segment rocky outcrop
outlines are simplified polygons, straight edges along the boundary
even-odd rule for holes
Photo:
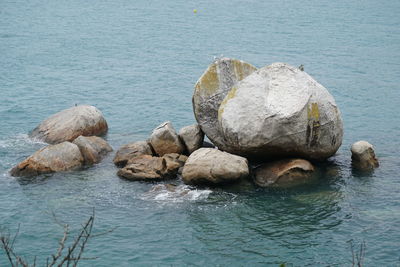
[[[341,115],[334,99],[325,88],[305,72],[284,63],[274,63],[251,74],[234,86],[227,94],[218,109],[218,121],[220,129],[221,138],[212,140],[218,148],[228,152],[249,157],[266,158],[289,156],[303,157],[309,159],[323,160],[335,154],[342,142],[343,130]],[[208,136],[209,132],[204,127],[203,132]]]
[[[169,153],[175,153],[182,154],[185,148],[180,139],[178,135],[173,127],[171,122],[167,121],[155,128],[152,133],[150,137],[150,143],[153,148],[155,152],[158,156],[162,156]]]
[[[245,78],[256,70],[256,68],[250,64],[240,60],[225,58],[221,58],[212,63],[202,75],[195,85],[193,97],[193,109],[197,121],[203,131],[214,144],[223,143],[223,136],[220,131],[218,119],[218,110],[222,101],[234,85],[239,81]]]
[[[73,143],[74,144],[78,146],[86,164],[89,165],[99,163],[106,154],[114,150],[112,148],[104,139],[96,136],[84,137],[86,136],[80,136],[74,140]]]
[[[354,143],[351,148],[352,156],[352,164],[354,168],[360,170],[365,171],[372,170],[375,168],[379,167],[379,163],[375,155],[374,149],[372,145],[366,141],[359,141],[355,143]]]
[[[204,134],[198,124],[194,124],[194,125],[187,126],[182,128],[179,132],[179,136],[184,144],[188,153],[189,154],[193,153],[196,150],[202,147],[204,139]]]
[[[84,162],[84,159],[77,145],[73,144],[69,142],[64,142],[59,144],[54,145],[50,145],[41,149],[23,161],[13,168],[10,172],[12,176],[32,176],[49,173],[72,170],[81,167]]]
[[[200,148],[191,154],[184,165],[182,176],[183,180],[186,184],[218,184],[236,181],[246,177],[249,175],[249,171],[247,159],[211,148]]]
[[[140,141],[136,142],[124,145],[117,151],[113,161],[116,166],[120,167],[124,167],[128,162],[130,160],[136,157],[143,155],[148,155],[152,156],[153,154],[152,149],[149,144],[145,141]]]
[[[269,162],[257,167],[254,173],[254,180],[256,184],[262,187],[279,187],[283,188],[292,187],[307,183],[313,179],[314,168],[312,164],[306,160],[300,159],[286,159],[277,161]]]
[[[123,178],[131,180],[159,180],[176,178],[177,173],[180,167],[184,164],[185,156],[181,157],[181,155],[177,154],[167,154],[162,157],[154,157],[149,155],[145,155],[139,156],[130,160],[126,166],[118,171],[117,175]]]
[[[52,144],[60,143],[66,141],[72,141],[79,136],[92,136],[94,135],[99,136],[105,134],[108,129],[107,123],[101,112],[97,108],[93,106],[81,105],[64,110],[51,116],[41,123],[30,133],[30,137],[36,139]]]

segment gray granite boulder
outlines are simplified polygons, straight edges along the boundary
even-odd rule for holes
[[[314,179],[313,172],[314,174],[314,167],[309,161],[301,159],[284,159],[263,164],[255,169],[254,174],[254,180],[256,184],[262,187],[276,187],[285,188],[292,187],[304,184],[309,182]]]
[[[230,154],[213,148],[200,148],[191,154],[184,165],[182,176],[184,183],[189,184],[219,184],[231,182],[239,180],[249,176],[249,169],[247,159],[239,156]]]
[[[99,163],[107,153],[113,151],[112,147],[103,139],[101,137],[93,136],[88,137],[84,136],[80,136],[74,140],[73,143],[74,144],[78,146],[84,159],[85,163],[89,165]]]
[[[248,76],[233,87],[226,96],[219,107],[218,114],[218,121],[221,132],[221,138],[214,143],[217,147],[227,152],[249,157],[263,158],[286,157],[300,157],[310,159],[323,160],[335,154],[342,142],[343,132],[343,126],[340,112],[331,94],[320,84],[305,72],[284,63],[276,63],[262,68]]]
[[[198,124],[194,124],[194,125],[187,126],[182,128],[179,132],[179,136],[184,144],[188,153],[190,154],[196,150],[202,147],[204,139],[204,134]]]
[[[121,146],[116,153],[116,154],[113,160],[114,164],[119,167],[124,167],[128,162],[130,160],[136,157],[143,155],[148,155],[152,156],[153,152],[151,147],[149,143],[145,141],[139,141],[137,142],[131,143]]]
[[[39,140],[52,144],[60,143],[66,141],[72,141],[79,136],[92,136],[94,135],[99,136],[105,134],[108,129],[107,123],[101,112],[95,106],[81,105],[64,110],[53,115],[42,122],[30,133],[30,137]]]
[[[42,174],[65,171],[77,169],[83,165],[84,159],[77,145],[69,142],[64,142],[54,145],[50,145],[43,148],[36,152],[32,155],[24,160],[16,166],[10,172],[12,176],[34,176]]]
[[[173,153],[181,154],[184,152],[185,148],[180,139],[173,126],[171,122],[168,121],[163,123],[154,129],[150,137],[150,143],[155,152],[159,156],[163,156],[164,154]]]
[[[355,169],[358,169],[364,171],[372,170],[373,169],[379,167],[379,163],[375,155],[374,149],[372,145],[366,141],[359,141],[355,143],[354,143],[351,148],[352,156],[352,164]]]
[[[223,142],[223,137],[220,130],[218,120],[218,110],[222,101],[234,85],[239,81],[245,78],[256,70],[256,68],[250,64],[240,60],[225,58],[221,58],[212,63],[202,75],[196,83],[192,100],[194,113],[196,119],[202,130],[215,145]]]

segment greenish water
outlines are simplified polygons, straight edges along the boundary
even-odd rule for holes
[[[0,8],[0,228],[14,232],[20,222],[20,234],[16,244],[17,252],[32,260],[36,254],[41,263],[54,250],[63,230],[53,222],[50,212],[55,211],[60,219],[77,229],[87,219],[92,207],[96,208],[95,231],[100,232],[119,227],[113,232],[90,241],[85,256],[99,258],[82,262],[81,266],[102,266],[189,265],[276,266],[284,262],[297,266],[351,266],[350,240],[357,246],[365,240],[366,246],[365,266],[398,266],[400,262],[400,163],[398,154],[400,126],[400,1],[277,1],[224,1],[123,1],[78,1],[1,0]],[[331,158],[321,179],[309,187],[286,191],[261,190],[249,184],[217,188],[198,188],[183,196],[166,192],[149,192],[154,184],[124,181],[117,177],[111,154],[100,164],[86,170],[39,177],[32,181],[16,180],[8,175],[9,168],[44,145],[29,140],[25,135],[47,116],[75,104],[92,104],[102,110],[111,128],[106,140],[116,149],[122,144],[146,138],[159,123],[170,119],[177,129],[194,122],[191,105],[193,85],[213,58],[222,55],[245,60],[259,67],[278,61],[305,66],[305,70],[330,90],[341,110],[345,126],[344,144],[335,157]],[[364,138],[375,145],[382,166],[372,174],[365,177],[351,171],[349,147],[351,143]],[[0,251],[0,266],[8,266],[5,255]]]

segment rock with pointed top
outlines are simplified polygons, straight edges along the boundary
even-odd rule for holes
[[[136,157],[143,155],[148,155],[152,156],[153,154],[152,148],[151,148],[150,144],[146,141],[140,141],[132,143],[131,143],[121,146],[116,153],[116,154],[113,160],[114,164],[120,168],[125,166],[128,162],[130,160]]]
[[[112,147],[103,139],[101,137],[93,136],[85,137],[87,136],[80,136],[74,140],[73,143],[74,144],[78,146],[84,159],[85,163],[89,165],[98,163],[105,157],[107,153],[113,151]]]
[[[83,105],[79,105],[59,112],[46,119],[41,123],[30,133],[30,137],[36,139],[52,144],[55,144],[67,141],[71,142],[80,135],[85,136],[100,136],[106,133],[108,129],[107,123],[100,110],[93,106]]]
[[[218,123],[221,130],[221,137],[215,144],[218,148],[231,153],[254,158],[297,157],[319,160],[323,160],[335,154],[342,142],[343,132],[343,126],[340,112],[333,97],[327,90],[304,71],[284,63],[273,63],[254,72],[238,83],[228,92],[218,109]]]
[[[351,148],[352,156],[352,164],[354,168],[364,171],[372,170],[375,168],[379,167],[379,163],[375,155],[374,149],[373,147],[369,142],[365,141],[359,141],[355,143],[354,143]]]
[[[79,168],[83,165],[84,159],[77,145],[69,142],[62,142],[62,143],[47,146],[34,153],[34,154],[27,158],[16,166],[10,172],[12,176],[34,176],[42,174],[65,171],[72,170]]]
[[[173,126],[171,122],[168,121],[163,123],[154,129],[150,137],[150,143],[153,148],[155,152],[158,156],[163,156],[164,154],[173,153],[181,154],[184,152],[185,148],[180,139]]]
[[[211,64],[209,66],[196,83],[193,96],[193,108],[195,117],[202,130],[213,143],[217,145],[223,141],[221,132],[218,121],[218,110],[222,101],[234,85],[239,81],[245,78],[256,70],[256,67],[250,64],[240,60],[227,58],[219,58]]]
[[[204,139],[204,134],[198,124],[193,124],[195,125],[190,125],[182,128],[179,132],[179,136],[184,144],[188,153],[190,154],[196,150],[202,147]]]
[[[285,188],[292,187],[300,185],[307,183],[313,179],[314,166],[308,161],[301,159],[284,159],[263,164],[255,169],[254,176],[254,180],[256,184],[262,187],[276,187]]]

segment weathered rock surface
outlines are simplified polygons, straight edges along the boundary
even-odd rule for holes
[[[130,160],[136,157],[143,155],[148,155],[152,156],[153,154],[152,150],[149,144],[145,141],[139,141],[137,142],[136,142],[124,145],[118,149],[115,156],[113,161],[116,166],[120,167],[124,167],[128,162]]]
[[[194,124],[194,125],[187,126],[182,128],[179,132],[179,136],[183,142],[186,147],[188,153],[190,154],[196,150],[202,147],[204,139],[204,134],[198,124]]]
[[[340,112],[333,98],[326,89],[305,72],[284,63],[275,63],[258,70],[245,78],[231,89],[221,104],[218,111],[218,118],[222,138],[213,140],[215,145],[221,149],[231,153],[251,157],[299,156],[310,159],[323,160],[333,155],[341,145],[343,134],[343,126]]]
[[[155,152],[158,156],[162,156],[169,153],[176,153],[181,154],[184,152],[185,148],[180,139],[178,135],[173,127],[171,122],[167,121],[155,128],[152,133],[150,137],[150,143],[153,148]]]
[[[84,159],[77,145],[73,144],[69,142],[65,142],[58,144],[54,145],[50,145],[41,149],[20,163],[11,170],[11,176],[32,176],[49,173],[71,170],[76,169],[82,166]]]
[[[99,137],[95,136],[86,137],[84,136],[78,136],[73,142],[73,144],[77,145],[79,148],[86,164],[92,164],[99,163],[105,155],[109,152],[113,151],[112,147],[103,139]]]
[[[145,155],[139,156],[130,160],[126,166],[118,171],[117,174],[119,176],[131,180],[154,180],[171,179],[176,177],[179,168],[184,164],[185,156],[182,157],[178,154],[167,154],[162,157],[154,157],[149,155]]]
[[[254,180],[256,184],[262,187],[280,187],[284,188],[291,187],[307,183],[314,178],[313,176],[314,168],[312,164],[306,160],[300,159],[286,159],[277,161],[265,163],[257,168],[254,173]]]
[[[379,167],[379,163],[375,155],[374,149],[372,145],[366,141],[359,141],[355,143],[354,143],[351,148],[352,156],[352,164],[354,168],[361,170],[367,171]]]
[[[256,70],[256,68],[250,64],[240,60],[225,58],[221,58],[211,64],[196,83],[193,98],[193,108],[196,119],[203,131],[214,144],[223,143],[222,135],[220,131],[218,120],[218,110],[222,101],[234,85],[239,81],[245,78]]]
[[[184,165],[182,176],[183,180],[186,184],[218,184],[230,182],[238,180],[247,177],[249,174],[248,162],[246,158],[224,152],[211,148],[200,148],[191,154]]]
[[[108,129],[107,123],[101,112],[95,106],[82,105],[70,108],[57,113],[48,118],[37,126],[30,134],[30,137],[52,144],[60,143],[66,141],[72,141],[79,136],[92,136],[94,135],[99,136],[105,134]]]

